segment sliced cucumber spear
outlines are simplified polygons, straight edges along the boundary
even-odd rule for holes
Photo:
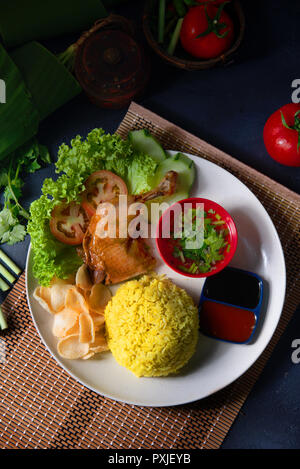
[[[152,136],[150,132],[146,128],[141,130],[137,130],[129,132],[128,138],[131,143],[136,150],[147,154],[151,156],[155,161],[159,163],[167,157],[166,153],[161,145],[156,138]]]
[[[7,322],[3,312],[2,313],[1,305],[0,307],[0,330],[4,330],[8,328]]]
[[[16,280],[14,276],[1,264],[0,265],[0,273],[8,282],[12,283]]]
[[[4,292],[8,291],[10,287],[0,276],[0,290]]]
[[[17,275],[19,275],[21,273],[21,269],[7,256],[0,248],[0,260],[1,260]]]

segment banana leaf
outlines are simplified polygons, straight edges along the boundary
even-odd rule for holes
[[[31,96],[26,86],[19,70],[15,64],[0,43],[0,78],[4,81],[6,89],[6,102],[0,104],[0,161],[1,161],[20,146],[33,137],[37,133],[39,122],[39,115]]]
[[[100,0],[0,0],[0,34],[7,49],[12,48],[33,40],[40,40],[58,36],[69,33],[79,32],[90,28],[93,23],[100,18],[107,16],[107,12]]]
[[[10,55],[16,65],[20,71],[31,95],[34,103],[38,111],[40,120],[44,119],[49,115],[81,92],[81,87],[74,77],[58,59],[58,58],[47,49],[37,42],[31,42],[14,50]]]

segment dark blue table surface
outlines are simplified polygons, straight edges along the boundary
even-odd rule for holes
[[[268,0],[260,1],[242,0],[246,18],[246,34],[236,62],[230,66],[195,72],[187,72],[172,68],[160,61],[145,44],[147,52],[151,55],[152,73],[150,85],[139,103],[230,154],[239,160],[253,167],[296,192],[300,190],[300,169],[284,167],[273,161],[266,152],[262,138],[262,130],[267,117],[276,109],[291,101],[292,81],[300,78],[300,58],[299,35],[300,2],[296,0]],[[297,310],[278,344],[271,358],[223,443],[222,448],[300,448],[300,399],[299,394],[300,366],[291,362],[292,341],[300,337],[300,309]],[[39,140],[49,146],[54,161],[61,142],[68,142],[77,134],[84,136],[95,127],[101,127],[110,133],[115,131],[127,110],[103,110],[91,104],[83,94],[54,113],[42,123],[39,133]],[[32,201],[39,196],[42,183],[45,177],[54,176],[53,166],[41,170],[33,176],[26,179],[24,205],[29,206]],[[142,41],[141,20],[143,2],[135,1],[125,7],[120,8],[117,12],[134,20]],[[24,269],[29,240],[28,236],[25,241],[13,247],[2,246],[4,250]],[[63,50],[70,38],[64,38],[45,44],[55,52]]]

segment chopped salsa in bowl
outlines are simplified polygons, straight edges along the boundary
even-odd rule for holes
[[[176,272],[191,277],[206,277],[219,272],[226,267],[233,257],[237,246],[237,232],[235,224],[232,218],[224,208],[211,200],[200,198],[190,198],[178,202],[167,209],[163,214],[158,224],[156,241],[158,250],[165,263]]]

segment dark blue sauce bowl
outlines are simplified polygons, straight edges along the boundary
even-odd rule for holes
[[[255,273],[248,271],[232,267],[226,267],[223,271],[213,276],[206,279],[202,291],[199,304],[200,332],[209,337],[225,342],[233,343],[242,345],[250,343],[253,339],[260,319],[264,288],[263,279]],[[226,338],[226,334],[222,336],[215,334],[207,328],[201,328],[201,319],[207,321],[209,312],[205,312],[204,307],[204,302],[210,302],[214,309],[217,310],[216,304],[222,305],[219,311],[223,310],[220,327],[224,324],[228,330],[229,324],[229,308],[235,308],[235,315],[242,324],[249,312],[253,313],[255,319],[254,324],[249,330],[249,335],[246,340],[233,340]],[[227,316],[223,306],[228,310]],[[243,319],[242,311],[246,312]]]

